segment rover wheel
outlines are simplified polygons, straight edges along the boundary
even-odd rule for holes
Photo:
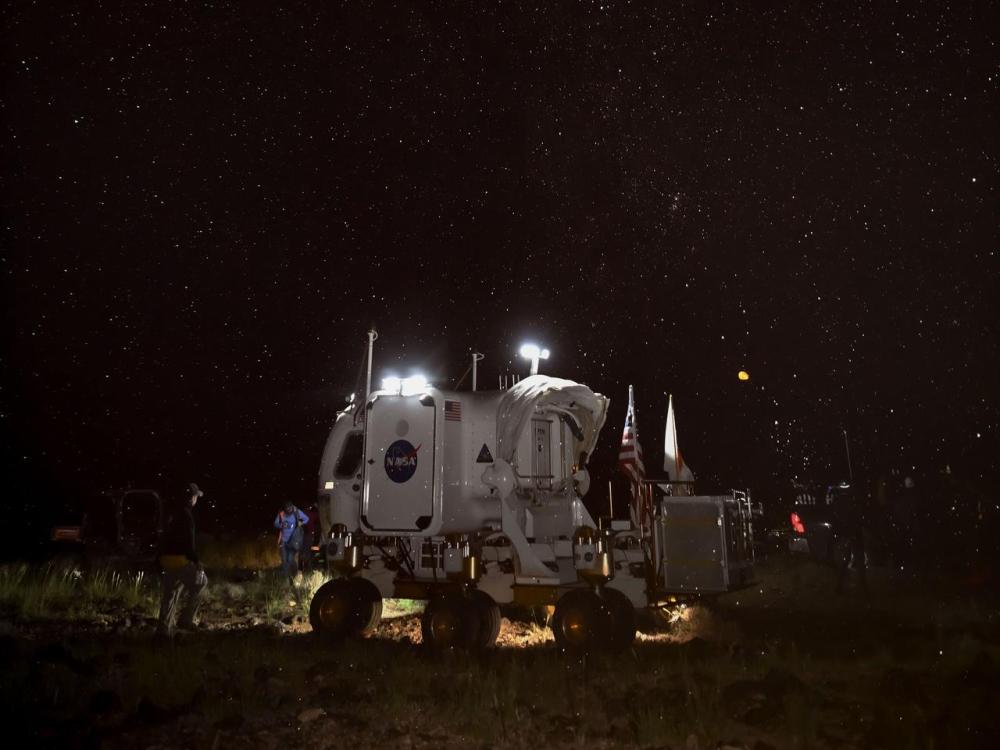
[[[430,599],[421,619],[421,630],[423,642],[435,650],[466,649],[475,645],[480,628],[480,610],[471,600],[457,593],[450,593]]]
[[[357,616],[354,604],[354,588],[348,579],[334,579],[324,584],[318,589],[311,602],[309,618],[313,631],[324,638],[339,639],[348,635],[356,629]]]
[[[500,631],[501,619],[500,608],[488,593],[475,589],[470,592],[470,602],[479,612],[479,630],[475,645],[480,648],[492,648],[495,644]]]
[[[365,578],[351,578],[349,582],[351,591],[355,620],[353,624],[353,632],[364,637],[370,636],[380,624],[383,604],[381,594],[375,584]]]
[[[611,650],[616,652],[626,649],[634,642],[635,638],[637,625],[635,609],[627,596],[617,589],[604,587],[600,595],[610,611],[612,622],[610,636],[608,643]]]
[[[590,589],[571,590],[557,601],[551,624],[555,639],[560,648],[568,651],[581,652],[591,651],[604,645],[610,640],[613,620],[611,613],[607,605]]]

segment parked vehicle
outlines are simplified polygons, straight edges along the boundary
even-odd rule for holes
[[[158,492],[148,489],[129,489],[121,491],[102,492],[87,497],[73,522],[54,526],[50,536],[56,555],[80,557],[87,560],[98,558],[125,558],[136,561],[150,560],[155,557],[163,530],[163,503]]]
[[[809,555],[818,561],[841,564],[849,554],[849,545],[846,537],[847,507],[852,493],[864,491],[848,482],[840,482],[818,491],[801,484],[794,485],[796,493],[789,519],[791,530],[788,545],[790,552]],[[869,562],[881,563],[885,557],[884,520],[882,509],[868,501],[864,517],[864,531],[866,552]]]

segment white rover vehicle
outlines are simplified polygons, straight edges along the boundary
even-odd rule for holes
[[[325,447],[319,476],[321,531],[328,563],[335,578],[319,588],[310,606],[310,621],[315,632],[333,638],[372,632],[380,620],[383,598],[425,599],[421,633],[425,643],[440,648],[491,647],[501,627],[499,605],[554,606],[551,623],[557,643],[565,649],[624,648],[635,639],[637,608],[659,608],[671,601],[723,591],[749,580],[752,554],[749,503],[741,493],[709,497],[663,497],[656,501],[649,525],[617,531],[596,523],[582,502],[590,483],[586,466],[608,411],[609,399],[578,383],[534,374],[501,391],[446,391],[408,380],[373,393],[339,413]]]

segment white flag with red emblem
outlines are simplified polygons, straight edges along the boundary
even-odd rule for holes
[[[694,480],[693,472],[684,462],[678,445],[676,423],[672,399],[672,395],[669,395],[664,444],[664,469],[667,473],[670,481],[690,482]]]

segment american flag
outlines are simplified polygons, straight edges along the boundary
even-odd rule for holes
[[[648,530],[652,522],[652,502],[648,489],[642,482],[645,478],[645,469],[642,456],[642,450],[639,440],[633,388],[630,384],[628,407],[619,456],[619,467],[632,483],[632,497],[630,508],[633,523],[638,527]]]
[[[638,438],[633,389],[630,384],[628,407],[619,456],[619,467],[634,484],[645,478],[645,470],[642,455],[642,450]]]
[[[462,421],[462,403],[459,401],[445,400],[444,409],[445,420],[458,422]]]

